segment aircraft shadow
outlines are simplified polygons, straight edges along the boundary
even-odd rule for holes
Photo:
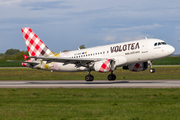
[[[164,83],[162,82],[143,82],[145,81],[141,82],[137,81],[139,82],[134,82],[130,81],[132,82],[126,81],[116,81],[102,82],[74,82],[68,81],[70,82],[28,82],[25,84],[121,84],[125,83],[136,84],[142,84],[147,83],[145,84],[158,83]]]

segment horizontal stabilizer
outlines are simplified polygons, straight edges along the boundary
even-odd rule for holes
[[[11,60],[7,60],[7,62],[13,62],[22,63],[26,63],[34,65],[38,65],[40,63],[35,62],[31,62],[23,61],[17,61]]]

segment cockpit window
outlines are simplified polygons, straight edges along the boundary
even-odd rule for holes
[[[162,42],[161,43],[162,45],[166,45],[168,43]]]
[[[154,43],[154,46],[165,45],[167,45],[167,43],[163,42],[157,42],[159,43]]]
[[[162,42],[157,42],[159,43],[155,43],[154,46],[166,45],[168,43]]]

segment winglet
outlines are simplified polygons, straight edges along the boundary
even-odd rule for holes
[[[29,56],[23,54],[24,58],[25,61]]]

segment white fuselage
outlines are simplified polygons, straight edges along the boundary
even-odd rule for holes
[[[167,44],[162,40],[156,39],[144,39],[142,40],[133,41],[127,42],[114,44],[84,49],[60,53],[60,57],[77,58],[97,58],[114,59],[116,63],[116,67],[120,67],[136,63],[146,62],[150,60],[151,61],[163,58],[169,56],[175,51],[174,47],[171,46]],[[80,66],[82,67],[78,67],[74,64],[68,64],[56,62],[52,62],[54,63],[47,63],[50,64],[48,68],[49,70],[60,71],[85,71],[89,69],[86,67]],[[36,67],[37,66],[33,67],[36,68]],[[157,46],[156,44],[157,42]]]

